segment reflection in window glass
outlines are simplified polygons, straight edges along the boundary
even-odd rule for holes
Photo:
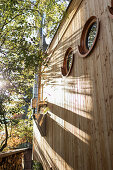
[[[90,27],[87,34],[86,41],[86,46],[88,50],[92,47],[94,40],[96,36],[97,28],[97,24],[95,21]]]
[[[72,64],[73,54],[71,51],[67,56],[67,71],[69,71],[71,67]]]

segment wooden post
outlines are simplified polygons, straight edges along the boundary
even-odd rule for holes
[[[32,168],[32,149],[29,149],[25,151],[24,156],[24,170],[31,170]]]

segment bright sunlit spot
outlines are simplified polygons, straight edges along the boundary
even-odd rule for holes
[[[0,81],[0,89],[2,89],[4,85],[4,82],[2,81]]]
[[[2,78],[4,77],[0,76],[0,90],[4,88],[6,85],[6,81]]]

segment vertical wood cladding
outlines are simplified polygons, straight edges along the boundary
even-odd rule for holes
[[[107,9],[110,4],[110,0],[83,0],[81,3],[77,0],[73,0],[69,8],[69,15],[67,16],[67,20],[71,20],[69,24],[68,23],[62,24],[54,38],[48,50],[52,55],[49,66],[42,77],[44,85],[44,98],[47,97],[49,110],[46,125],[46,137],[41,137],[41,136],[34,122],[34,159],[38,160],[42,163],[45,170],[51,168],[54,170],[113,170],[113,19],[110,18]],[[79,57],[76,46],[80,44],[80,38],[83,27],[90,16],[95,16],[99,18],[100,22],[100,31],[96,45],[88,57],[84,58]],[[61,76],[61,70],[65,53],[70,46],[74,52],[74,63],[70,74],[67,78]],[[77,5],[80,4],[76,12],[74,11]],[[65,32],[63,32],[63,25],[65,25]]]

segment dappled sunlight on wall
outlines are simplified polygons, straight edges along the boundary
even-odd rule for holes
[[[55,81],[53,83],[46,85],[46,87],[44,91],[44,98],[47,97],[48,102],[55,104],[59,105],[57,106],[62,106],[67,109],[76,113],[76,114],[80,114],[80,115],[89,119],[93,119],[92,115],[91,115],[93,108],[91,92],[92,94],[92,83],[89,76],[87,75],[88,76],[83,76],[75,78],[67,78],[69,79],[63,78],[55,79]]]
[[[57,116],[56,116],[51,112],[50,111],[48,112],[50,115],[50,117],[58,123],[58,125],[65,129],[67,131],[68,131],[81,140],[81,141],[87,143],[85,144],[89,144],[90,139],[90,135],[89,135],[83,131],[76,127],[71,124],[70,123],[63,120]]]
[[[51,58],[47,67],[42,75],[43,93],[43,99],[47,99],[47,106],[49,109],[47,117],[46,136],[42,138],[36,126],[34,126],[35,136],[35,151],[38,153],[39,157],[43,163],[47,170],[51,168],[55,170],[102,170],[111,170],[113,166],[112,160],[113,150],[113,146],[112,142],[113,136],[112,130],[113,120],[112,122],[113,105],[112,70],[111,62],[112,60],[112,30],[112,23],[108,16],[107,11],[102,9],[107,7],[107,1],[105,0],[97,1],[99,0],[86,0],[81,2],[80,6],[77,7],[77,12],[73,16],[71,21],[67,28],[63,29],[56,34],[55,38],[50,47],[51,55],[50,53]],[[83,27],[88,18],[94,15],[99,17],[101,21],[99,38],[98,39],[97,44],[91,54],[85,58],[78,57],[77,47],[80,43],[80,39]],[[74,55],[74,60],[72,69],[68,77],[63,77],[61,73],[61,68],[63,64],[65,54],[68,48],[72,48]],[[75,1],[73,0],[73,4],[70,9],[70,14],[75,10],[76,6]],[[77,3],[81,1],[76,0]]]
[[[55,170],[59,170],[59,168],[65,169],[65,163],[63,163],[64,161],[64,159],[57,153],[53,150],[51,146],[47,143],[45,139],[43,139],[43,146],[41,145],[42,143],[39,143],[37,139],[36,138],[34,139],[35,145],[33,154],[34,160],[38,160],[38,161],[43,163],[44,165],[45,163],[45,168],[47,165],[47,170],[51,168],[52,166],[52,170],[54,168]]]

